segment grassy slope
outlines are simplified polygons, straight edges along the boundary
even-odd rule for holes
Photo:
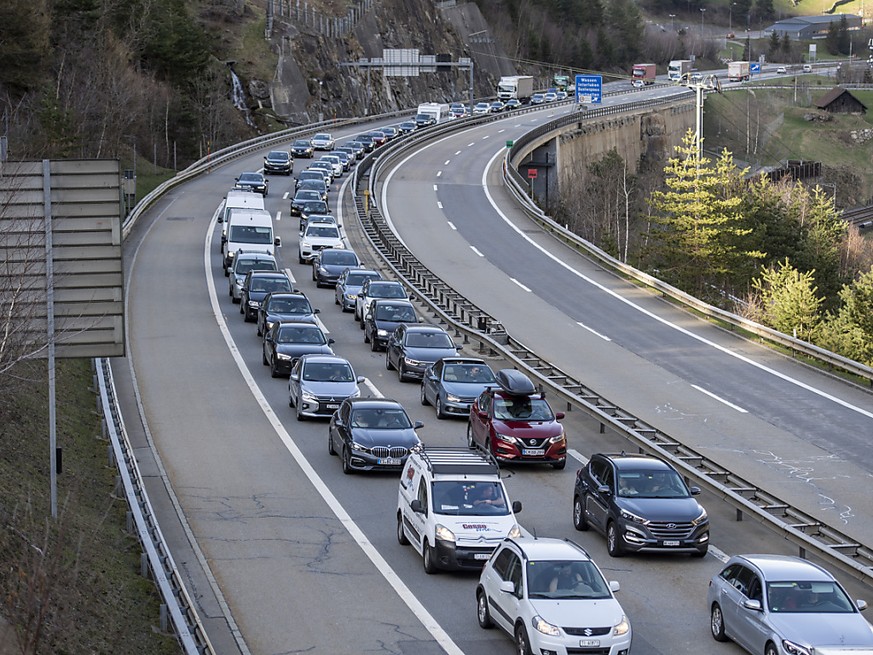
[[[6,394],[0,407],[0,507],[5,529],[0,534],[0,557],[4,571],[17,570],[26,577],[7,576],[2,583],[4,599],[3,614],[16,622],[7,602],[16,596],[26,603],[26,596],[13,586],[16,579],[26,580],[31,589],[45,582],[50,618],[44,623],[45,638],[38,653],[66,654],[99,653],[176,654],[180,650],[174,637],[158,633],[159,601],[153,583],[138,575],[141,549],[136,538],[125,532],[126,500],[113,496],[116,469],[108,463],[107,441],[96,437],[101,432],[92,391],[90,362],[86,360],[59,360],[57,376],[57,444],[63,448],[63,468],[58,480],[59,520],[50,520],[48,445],[48,411],[46,366],[43,361],[18,371],[31,380],[20,387],[23,393]],[[44,547],[45,525],[53,526],[55,537],[45,559],[36,558],[34,546]],[[0,648],[12,652],[7,638]]]

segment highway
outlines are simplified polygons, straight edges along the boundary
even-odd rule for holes
[[[287,381],[272,379],[260,360],[260,340],[227,296],[227,281],[220,268],[213,211],[240,171],[260,168],[260,155],[246,157],[181,187],[164,198],[126,241],[129,357],[112,365],[126,396],[125,421],[139,424],[138,454],[178,565],[185,573],[218,653],[510,653],[511,640],[498,632],[480,630],[475,620],[475,574],[425,575],[418,555],[397,543],[394,531],[397,478],[387,474],[345,476],[326,448],[326,422],[297,422],[288,406]],[[626,391],[631,408],[653,412],[697,446],[717,449],[745,472],[768,474],[793,493],[809,493],[810,480],[786,473],[778,460],[751,456],[739,439],[750,439],[784,460],[821,425],[840,426],[840,435],[828,434],[810,479],[839,459],[847,490],[828,512],[848,504],[848,493],[870,474],[869,459],[855,458],[852,441],[836,441],[843,433],[869,434],[869,419],[733,357],[737,354],[868,411],[871,397],[702,324],[640,290],[631,288],[545,237],[509,212],[492,164],[505,139],[548,117],[548,109],[518,119],[510,118],[423,150],[392,175],[384,190],[385,206],[403,239],[432,267],[541,354],[584,371],[584,378],[608,396]],[[634,629],[634,654],[698,652],[739,653],[739,648],[709,638],[706,582],[719,568],[718,554],[748,551],[789,552],[788,546],[753,522],[735,523],[733,510],[712,498],[701,498],[712,519],[713,555],[698,561],[685,556],[609,558],[601,536],[573,531],[570,510],[574,472],[589,453],[625,447],[579,413],[569,413],[564,422],[575,458],[566,469],[506,468],[508,493],[525,506],[519,518],[527,532],[576,539],[623,589],[618,593]],[[315,289],[307,267],[296,264],[296,220],[288,218],[290,179],[272,176],[268,204],[283,242],[282,262],[311,299],[336,346],[369,381],[370,392],[400,399],[414,420],[423,420],[422,440],[433,445],[464,445],[465,422],[435,420],[433,409],[420,406],[418,384],[402,383],[385,369],[383,353],[371,353],[351,315],[340,312],[329,289]],[[366,257],[348,202],[335,208],[351,244]],[[746,410],[745,414],[686,384],[693,378],[697,386]],[[871,523],[856,506],[849,527]],[[717,350],[649,314],[721,346]],[[869,590],[845,582],[854,596],[870,598]],[[487,196],[496,198],[507,220],[496,212]],[[830,456],[834,444],[845,450]]]

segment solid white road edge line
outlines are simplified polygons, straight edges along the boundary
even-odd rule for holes
[[[695,384],[691,384],[690,386],[695,389],[708,396],[742,413],[748,413],[746,410],[728,401],[705,389]]]
[[[588,331],[606,341],[611,341],[611,339],[605,335],[602,334],[594,330],[581,322],[577,322],[577,326],[578,325]]]
[[[209,249],[212,231],[217,223],[213,219],[210,223],[204,242],[204,268],[214,317],[230,352],[243,378],[259,406],[278,437],[321,497],[383,577],[445,652],[451,655],[464,655],[462,651],[404,583],[354,521],[305,457],[291,436],[287,432],[258,386],[235,344],[228,328],[218,300],[210,266]]]

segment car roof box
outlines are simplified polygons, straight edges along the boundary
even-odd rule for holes
[[[496,373],[496,379],[498,384],[503,391],[512,395],[527,395],[537,392],[530,379],[523,372],[513,369],[502,369]]]

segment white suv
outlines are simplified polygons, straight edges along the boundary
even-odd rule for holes
[[[479,569],[506,536],[518,537],[522,534],[514,514],[522,510],[520,502],[510,503],[500,475],[497,461],[488,454],[461,448],[421,447],[410,454],[401,475],[398,494],[397,519],[397,538],[401,545],[411,544],[422,556],[425,571],[429,574],[441,569]]]
[[[605,580],[602,573],[586,551],[572,541],[546,538],[505,539],[483,568],[476,591],[477,617],[480,627],[487,629],[497,625],[514,638],[517,653],[541,653],[594,652],[606,655],[627,655],[630,651],[632,636],[630,623],[614,595],[619,588],[618,582]]]
[[[317,222],[310,219],[299,239],[299,264],[309,263],[316,255],[318,251],[329,248],[343,249],[345,247],[340,230],[341,226],[331,222]]]

